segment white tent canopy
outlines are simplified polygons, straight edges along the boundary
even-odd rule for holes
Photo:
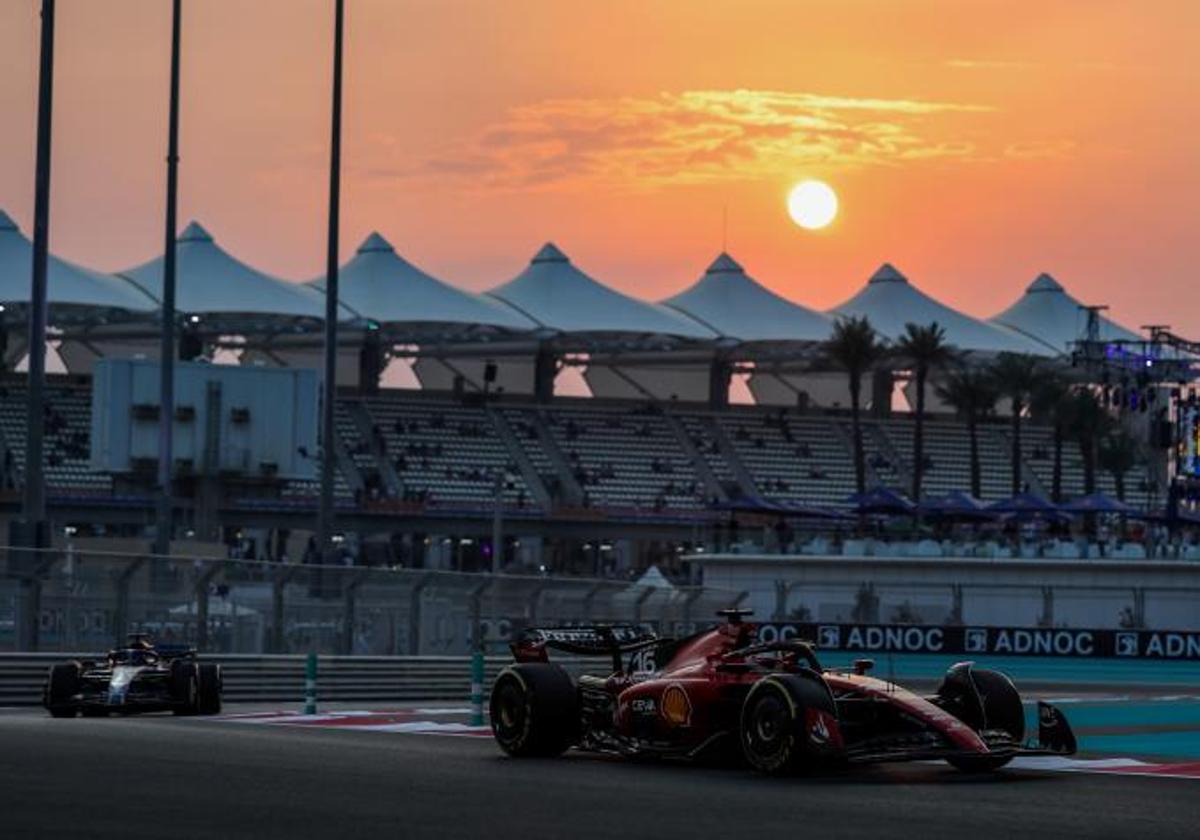
[[[1027,288],[1024,294],[1007,309],[991,318],[989,322],[1014,330],[1045,345],[1055,353],[1071,352],[1074,342],[1084,339],[1089,315],[1080,302],[1064,290],[1063,286],[1047,273],[1041,273]],[[1142,340],[1136,333],[1102,316],[1099,320],[1099,337],[1101,341]]]
[[[631,586],[640,587],[653,587],[657,589],[668,590],[674,590],[675,586],[665,577],[657,565],[651,565],[644,573],[631,584]]]
[[[867,283],[854,297],[829,312],[836,316],[866,317],[874,329],[885,338],[895,340],[904,334],[908,322],[923,326],[936,322],[945,332],[946,342],[961,350],[992,353],[1009,352],[1048,355],[1046,346],[1024,336],[966,315],[939,302],[913,287],[904,275],[886,262],[872,276]]]
[[[391,244],[378,233],[372,233],[361,245],[352,259],[339,270],[339,297],[341,302],[360,316],[385,325],[455,325],[462,328],[482,327],[526,332],[537,327],[534,322],[493,299],[457,289],[419,269],[397,254]],[[308,285],[324,294],[325,277],[312,280]]]
[[[536,254],[527,268],[512,280],[489,291],[489,295],[507,304],[545,328],[565,334],[648,334],[697,339],[711,339],[715,337],[710,330],[670,309],[629,297],[606,287],[574,267],[564,253],[548,242]]]
[[[179,313],[206,316],[294,319],[299,318],[324,319],[324,305],[320,294],[310,289],[268,275],[241,262],[222,249],[199,223],[192,221],[178,237],[176,248],[177,293],[176,306]],[[120,273],[122,277],[157,300],[161,300],[163,259],[159,257],[137,267]]]
[[[87,317],[90,322],[104,320],[96,310],[129,313],[150,313],[158,307],[150,297],[121,280],[71,263],[50,254],[48,260],[47,283],[47,298],[52,320],[66,307],[92,310]],[[32,243],[22,234],[13,220],[0,209],[0,303],[7,307],[29,305],[32,265]]]
[[[796,304],[774,293],[746,274],[741,265],[726,253],[721,253],[697,282],[683,292],[665,300],[661,304],[680,311],[707,326],[721,336],[748,342],[777,341],[819,342],[828,339],[833,323],[828,316]]]

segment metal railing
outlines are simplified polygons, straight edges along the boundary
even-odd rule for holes
[[[524,625],[599,622],[647,624],[675,634],[709,620],[716,609],[743,600],[747,594],[703,587],[649,586],[627,581],[475,574],[379,567],[301,565],[215,558],[168,557],[59,550],[32,551],[3,548],[0,582],[0,651],[99,651],[123,640],[130,632],[144,632],[163,642],[189,644],[206,653],[236,654],[415,655],[462,656],[484,644],[504,643]]]

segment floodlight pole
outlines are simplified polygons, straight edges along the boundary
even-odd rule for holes
[[[43,0],[41,12],[41,31],[35,177],[35,203],[33,229],[33,250],[29,320],[28,399],[23,516],[35,546],[44,536],[46,513],[43,455],[45,356],[47,313],[48,230],[50,189],[54,29],[55,0]]]
[[[318,545],[323,561],[330,554],[334,511],[333,502],[335,470],[335,430],[334,426],[336,387],[340,182],[343,36],[344,22],[344,0],[335,0],[335,21],[330,174],[328,222],[326,297],[324,331],[324,380],[322,408],[321,480],[318,516]]]
[[[180,53],[181,0],[173,0],[170,82],[164,255],[163,259],[160,364],[160,402],[157,482],[158,486],[154,554],[169,555],[173,523],[172,484],[174,399],[176,293],[176,232]]]

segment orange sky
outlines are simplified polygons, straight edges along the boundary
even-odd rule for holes
[[[893,262],[923,289],[975,315],[990,315],[1007,305],[1039,270],[1051,271],[1084,301],[1108,303],[1127,326],[1160,321],[1197,335],[1194,223],[1200,213],[1197,33],[1200,2],[930,0],[798,2],[596,2],[348,0],[342,236],[347,254],[374,228],[425,269],[469,288],[483,289],[514,276],[543,241],[553,238],[585,271],[624,291],[657,299],[694,281],[721,246],[722,208],[727,206],[729,249],[757,279],[797,301],[822,308],[842,302],[884,259]],[[185,0],[180,218],[200,218],[226,247],[258,267],[296,280],[312,277],[323,267],[332,0]],[[104,269],[125,268],[160,251],[170,3],[163,0],[59,0],[51,247],[57,254]],[[0,3],[0,104],[0,202],[28,232],[31,215],[38,26],[35,0]],[[787,188],[802,177],[826,178],[842,196],[842,216],[829,230],[814,234],[793,226],[784,207]]]

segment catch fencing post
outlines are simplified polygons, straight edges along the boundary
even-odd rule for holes
[[[469,596],[472,646],[470,696],[471,708],[471,726],[481,727],[484,723],[483,708],[483,694],[485,677],[484,654],[484,643],[481,618],[481,601],[483,593],[493,584],[491,580],[474,587]]]
[[[415,656],[420,654],[421,620],[421,601],[422,593],[434,579],[434,575],[426,572],[413,586],[410,593],[408,642],[409,654]]]
[[[306,659],[305,680],[305,696],[304,715],[315,715],[317,710],[317,653],[309,652]]]

